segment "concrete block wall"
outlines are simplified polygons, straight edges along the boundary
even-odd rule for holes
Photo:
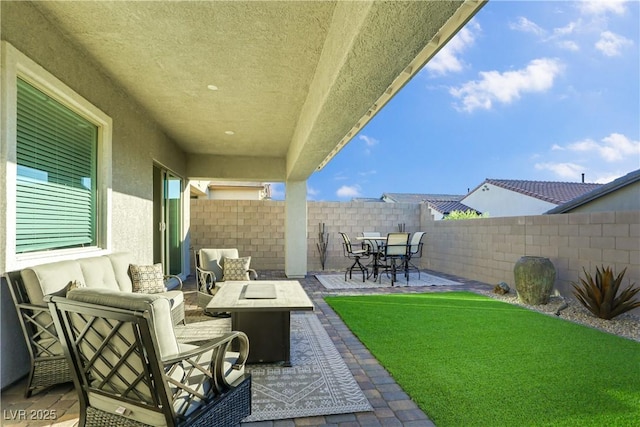
[[[252,256],[251,265],[254,269],[284,270],[284,201],[223,200],[191,199],[191,220],[190,239],[192,247],[198,249],[203,247],[214,248],[237,248],[241,256]]]
[[[237,247],[241,256],[252,256],[251,266],[256,269],[284,270],[284,238],[285,216],[284,201],[221,200],[191,199],[191,218],[190,241],[193,248],[209,247],[214,248]],[[407,232],[419,231],[420,227],[420,206],[413,204],[395,204],[354,202],[350,203],[336,202],[309,202],[307,214],[308,270],[313,272],[322,270],[317,244],[319,240],[318,231],[319,224],[325,223],[325,232],[329,234],[325,270],[340,270],[346,268],[350,262],[344,258],[340,231],[347,233],[355,244],[360,244],[354,238],[364,231],[379,231],[384,234],[398,230],[398,224],[403,223]]]
[[[421,267],[493,284],[504,281],[513,287],[513,266],[522,255],[548,257],[553,262],[557,272],[556,288],[564,295],[571,295],[571,281],[577,281],[583,273],[583,267],[592,273],[598,265],[611,266],[616,273],[627,267],[624,285],[635,282],[640,285],[640,211],[628,211],[509,217],[451,221],[434,221],[424,205],[356,202],[308,202],[307,218],[308,271],[322,271],[320,256],[317,248],[319,225],[324,223],[329,239],[325,271],[344,270],[351,263],[344,258],[339,230],[347,233],[355,244],[360,243],[354,238],[364,231],[378,231],[384,234],[398,230],[398,223],[404,223],[406,232],[425,231],[423,256],[420,262]],[[252,267],[257,269],[284,270],[284,244],[285,206],[283,201],[232,201],[191,199],[191,239],[192,247],[237,247],[242,255],[252,255]]]
[[[521,256],[541,256],[549,258],[555,266],[557,275],[556,288],[564,295],[571,295],[571,282],[583,277],[583,267],[594,275],[596,266],[611,266],[616,274],[627,267],[623,286],[635,282],[640,284],[640,211],[635,211],[581,213],[479,219],[459,221],[429,221],[421,224],[427,233],[422,266],[434,270],[458,275],[492,284],[504,281],[513,287],[513,266]]]
[[[383,236],[390,232],[398,231],[398,224],[404,224],[406,232],[414,232],[420,230],[420,206],[416,204],[394,203],[352,202],[308,202],[308,271],[321,271],[322,269],[317,243],[319,242],[319,224],[325,223],[325,232],[329,234],[329,244],[327,250],[327,261],[325,265],[325,270],[343,270],[352,264],[344,256],[343,252],[342,239],[339,232],[347,233],[354,244],[360,246],[360,242],[355,239],[365,231],[379,231]]]

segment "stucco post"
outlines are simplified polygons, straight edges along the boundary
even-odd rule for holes
[[[287,181],[285,193],[285,273],[288,278],[301,278],[305,276],[307,272],[307,213],[306,190],[306,181]]]

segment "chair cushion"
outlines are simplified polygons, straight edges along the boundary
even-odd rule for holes
[[[70,291],[67,295],[67,298],[77,301],[134,311],[149,311],[152,321],[161,358],[165,359],[175,355],[179,352],[179,348],[177,340],[174,333],[170,307],[170,301],[166,297],[155,294],[132,293],[102,289],[81,288]]]
[[[151,294],[156,293],[165,292],[164,277],[163,269],[161,262],[153,265],[137,265],[133,264],[130,266],[130,270],[132,281],[132,289],[134,293],[146,293]]]
[[[243,257],[239,258],[223,258],[223,281],[243,280],[250,280],[248,271],[250,266],[251,257]]]

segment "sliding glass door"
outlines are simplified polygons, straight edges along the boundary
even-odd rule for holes
[[[182,258],[183,251],[182,224],[182,206],[183,182],[181,178],[158,166],[154,166],[154,232],[154,262],[162,262],[166,274],[180,275],[183,271]]]

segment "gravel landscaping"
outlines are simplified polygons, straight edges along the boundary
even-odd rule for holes
[[[640,315],[632,314],[628,312],[620,315],[611,320],[605,320],[596,317],[580,304],[578,301],[560,296],[552,296],[548,304],[532,306],[519,302],[514,290],[512,289],[509,293],[502,295],[489,291],[483,292],[479,292],[487,296],[553,316],[560,310],[558,316],[564,319],[633,340],[640,342]]]

